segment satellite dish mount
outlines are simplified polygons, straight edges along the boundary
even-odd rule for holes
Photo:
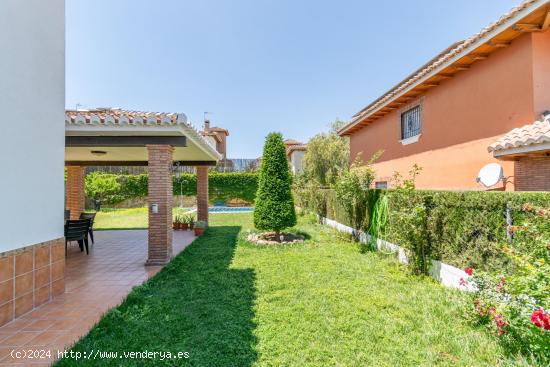
[[[490,188],[502,181],[504,183],[506,182],[506,178],[504,175],[503,169],[501,165],[497,163],[489,163],[480,170],[476,181],[481,184],[486,188]]]

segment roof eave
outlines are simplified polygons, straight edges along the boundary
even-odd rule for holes
[[[420,85],[441,72],[459,60],[470,54],[475,50],[504,31],[512,27],[522,19],[549,3],[548,0],[535,0],[535,1],[519,11],[494,29],[473,42],[464,49],[441,64],[436,66],[432,70],[428,72],[429,66],[424,70],[417,71],[418,74],[425,72],[426,74],[419,76],[419,79],[407,86],[376,108],[366,114],[361,111],[368,111],[369,106],[373,106],[396,89],[405,84],[414,78],[408,78],[404,80],[368,106],[356,114],[350,123],[344,126],[336,132],[341,136],[351,135],[350,130],[368,118],[379,112],[389,104],[400,98]],[[466,41],[456,46],[459,47],[468,40]]]
[[[494,157],[500,159],[512,155],[516,155],[543,152],[550,151],[550,142],[544,142],[546,143],[528,145],[516,147],[507,148],[495,150],[492,151]]]

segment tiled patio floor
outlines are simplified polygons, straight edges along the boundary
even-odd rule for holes
[[[15,359],[10,355],[13,350],[51,350],[52,359],[57,359],[57,350],[63,351],[88,331],[108,309],[118,305],[134,286],[142,283],[160,270],[160,266],[144,266],[147,256],[147,231],[96,231],[95,236],[95,245],[91,246],[89,255],[80,251],[76,243],[70,246],[66,263],[66,292],[62,295],[0,328],[0,366],[48,366],[53,361],[46,359]],[[179,253],[196,238],[191,231],[174,231],[174,254]]]

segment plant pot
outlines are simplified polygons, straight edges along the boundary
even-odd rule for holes
[[[196,228],[195,226],[194,231],[195,236],[198,236],[202,235],[205,229],[203,228]]]
[[[189,229],[192,230],[194,229],[194,224],[189,224]]]
[[[179,228],[179,224],[177,223],[173,223],[173,230],[178,230]]]
[[[181,227],[182,230],[188,230],[189,228],[189,224],[187,223],[183,223]]]

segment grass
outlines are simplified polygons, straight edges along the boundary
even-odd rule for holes
[[[514,361],[506,359],[494,337],[464,321],[459,310],[464,294],[444,288],[430,279],[408,275],[404,269],[392,259],[377,253],[360,254],[357,245],[332,230],[303,219],[296,229],[312,235],[305,243],[281,246],[256,246],[245,241],[245,233],[251,226],[251,214],[211,215],[211,227],[199,238],[150,281],[134,289],[121,306],[112,310],[72,350],[76,352],[107,351],[120,352],[138,351],[189,352],[189,359],[154,360],[132,359],[123,360],[125,366],[365,366],[497,366],[512,365]],[[120,360],[79,360],[62,359],[58,366],[89,365],[122,365]]]
[[[146,207],[142,208],[120,209],[103,209],[97,213],[94,223],[94,230],[142,229],[148,229],[148,212]],[[185,213],[188,209],[173,208],[173,215]]]

